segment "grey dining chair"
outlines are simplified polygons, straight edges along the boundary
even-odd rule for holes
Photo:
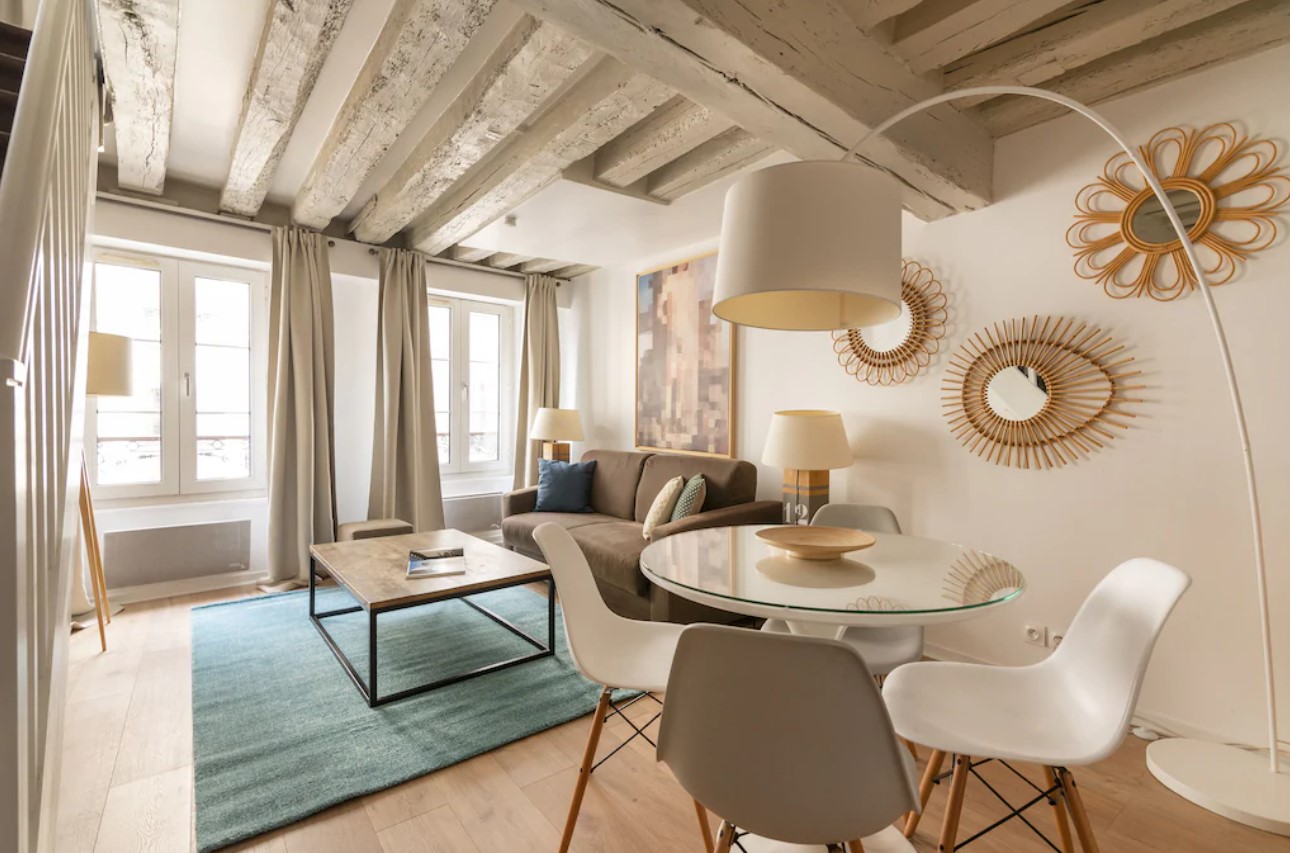
[[[657,754],[696,801],[722,818],[715,853],[728,853],[737,836],[747,833],[788,844],[847,846],[852,853],[863,851],[910,851],[914,849],[891,823],[919,806],[912,760],[896,738],[885,704],[862,658],[849,645],[830,639],[775,634],[714,625],[693,625],[683,630],[671,668]]]

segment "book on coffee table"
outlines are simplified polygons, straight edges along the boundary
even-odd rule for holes
[[[409,552],[407,572],[407,578],[432,578],[466,574],[466,563],[463,548],[443,548],[413,550]]]

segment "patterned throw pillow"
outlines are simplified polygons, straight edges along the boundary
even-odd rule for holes
[[[672,512],[670,520],[675,521],[698,514],[701,510],[706,497],[706,481],[702,474],[696,474],[687,481],[680,495]]]
[[[653,502],[647,514],[642,532],[645,539],[650,539],[653,529],[657,526],[670,520],[673,509],[685,485],[685,479],[679,476],[665,483]]]

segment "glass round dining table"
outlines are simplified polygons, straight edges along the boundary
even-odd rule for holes
[[[784,621],[791,626],[812,623],[818,627],[925,625],[962,621],[982,616],[1019,598],[1025,591],[1025,578],[1017,568],[999,557],[961,545],[906,535],[874,533],[874,545],[828,561],[796,559],[756,536],[767,524],[684,531],[646,546],[639,561],[646,577],[667,591],[694,602],[743,615]]]

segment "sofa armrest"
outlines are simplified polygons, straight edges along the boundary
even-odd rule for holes
[[[501,497],[501,514],[502,518],[535,511],[538,490],[535,486],[505,493]]]
[[[776,524],[782,521],[782,507],[779,501],[755,501],[703,512],[658,526],[653,530],[651,540],[656,541],[671,535],[686,531],[717,527],[756,524]]]

